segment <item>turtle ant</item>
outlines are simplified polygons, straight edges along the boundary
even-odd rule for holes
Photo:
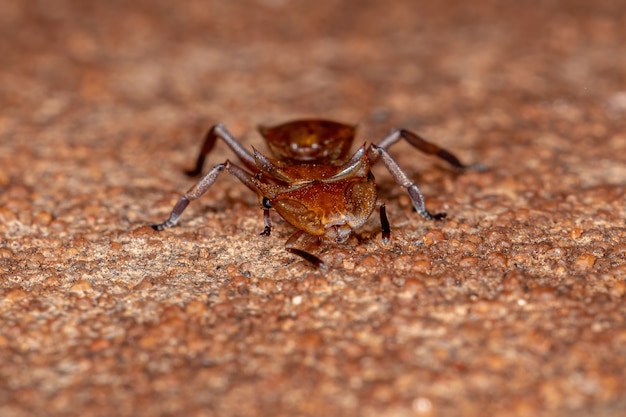
[[[270,215],[271,208],[298,230],[285,242],[286,250],[303,258],[317,267],[325,268],[324,261],[306,250],[297,248],[295,243],[302,237],[305,249],[322,240],[344,242],[353,230],[364,224],[378,204],[383,242],[387,243],[390,238],[390,227],[384,204],[377,202],[377,188],[370,167],[381,160],[398,184],[406,188],[415,209],[423,218],[439,220],[445,217],[446,213],[431,213],[426,209],[423,194],[388,152],[390,146],[402,139],[424,153],[436,156],[446,161],[453,167],[463,171],[473,167],[463,164],[450,152],[405,129],[393,130],[377,144],[363,145],[351,157],[349,153],[355,134],[356,127],[328,120],[311,119],[294,121],[271,127],[262,126],[258,128],[274,158],[270,159],[253,148],[252,153],[245,149],[222,124],[214,125],[206,134],[194,169],[187,171],[188,176],[200,176],[207,155],[211,152],[218,138],[222,139],[236,155],[243,167],[226,160],[205,173],[177,202],[166,221],[151,226],[158,231],[175,225],[189,203],[205,194],[224,169],[257,194],[263,210],[264,228],[260,235],[270,235],[272,226]]]

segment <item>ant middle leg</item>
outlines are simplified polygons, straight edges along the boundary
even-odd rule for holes
[[[375,145],[371,145],[369,150],[371,155],[371,159],[376,160],[379,156],[382,160],[382,161],[396,182],[400,185],[406,188],[415,210],[423,217],[430,220],[439,220],[446,217],[446,213],[442,212],[438,213],[431,213],[426,209],[423,195],[416,184],[411,181],[406,173],[402,169],[391,155],[387,151],[386,149]],[[383,215],[384,209],[381,209],[381,220]]]

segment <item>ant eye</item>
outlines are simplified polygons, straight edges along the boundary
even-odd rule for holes
[[[267,197],[263,197],[262,202],[263,207],[267,208],[267,209],[271,208],[271,204],[270,200]]]

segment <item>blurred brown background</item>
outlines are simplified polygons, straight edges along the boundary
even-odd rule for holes
[[[626,407],[625,251],[626,128],[626,3],[619,1],[540,1],[527,4],[485,0],[471,2],[246,0],[242,1],[1,1],[0,10],[0,415],[5,416],[485,416],[622,416]],[[376,215],[344,245],[324,245],[318,254],[331,266],[325,274],[284,251],[284,241],[294,231],[275,215],[273,236],[261,238],[262,216],[255,196],[233,178],[223,176],[205,197],[189,206],[178,227],[157,234],[145,225],[165,219],[175,201],[193,182],[181,173],[193,164],[204,129],[222,121],[245,145],[265,149],[254,129],[257,124],[279,123],[296,117],[325,117],[359,125],[359,143],[378,140],[393,127],[409,128],[456,152],[464,161],[484,163],[490,172],[460,174],[400,143],[390,150],[426,194],[429,209],[448,211],[446,222],[426,222],[413,212],[405,192],[378,166],[374,172],[393,227],[391,245],[382,245]],[[234,158],[223,143],[219,143],[208,165]]]

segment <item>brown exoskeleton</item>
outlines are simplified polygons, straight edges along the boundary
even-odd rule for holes
[[[386,149],[403,138],[420,151],[439,157],[458,169],[465,170],[471,167],[461,163],[458,158],[448,151],[407,130],[394,130],[376,145],[362,146],[350,158],[349,153],[355,134],[355,127],[327,120],[297,120],[273,127],[259,127],[259,131],[265,139],[274,159],[270,159],[254,149],[251,154],[220,124],[213,126],[206,135],[194,169],[186,173],[192,176],[200,175],[207,155],[213,148],[218,137],[226,142],[244,166],[240,167],[228,160],[212,168],[179,200],[166,221],[152,226],[156,231],[174,226],[189,203],[206,193],[222,171],[226,170],[257,194],[264,213],[264,229],[261,235],[271,235],[270,209],[276,210],[279,215],[298,230],[286,241],[286,249],[319,267],[326,266],[317,256],[294,246],[301,235],[306,245],[312,245],[321,239],[344,242],[352,231],[365,223],[377,206],[377,189],[370,167],[381,160],[398,184],[406,188],[416,211],[426,219],[443,219],[446,213],[431,213],[426,209],[422,193],[403,171]],[[390,228],[384,204],[378,202],[383,240],[386,244],[390,237]]]

